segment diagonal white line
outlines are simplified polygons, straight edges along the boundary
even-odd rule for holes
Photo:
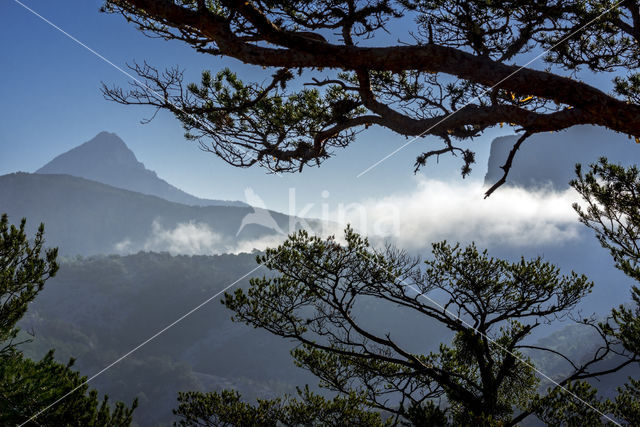
[[[356,177],[359,178],[367,173],[397,153],[405,148],[454,115],[473,102],[480,100],[480,97],[485,95],[494,89],[529,65],[548,53],[551,50],[563,43],[576,34],[582,31],[587,27],[599,19],[604,15],[622,3],[623,0],[620,0],[611,7],[576,30],[563,38],[551,47],[524,64],[492,86],[463,105],[455,111],[447,115],[424,131],[379,160],[359,173]]]
[[[531,368],[540,375],[576,399],[616,425],[621,426],[620,424],[568,389],[560,384],[556,381],[529,362],[523,359],[508,349],[486,334],[480,331],[460,316],[452,312],[430,297],[426,293],[422,292],[414,285],[407,284],[403,279],[399,281],[417,293],[416,299],[420,297],[424,298],[448,314],[455,318],[466,326],[485,338],[504,352],[512,356],[524,364]]]
[[[93,380],[165,332],[213,300],[245,278],[263,266],[259,265],[220,291],[186,313],[145,340],[89,378],[46,407],[39,411],[24,422],[18,426],[23,426],[62,401],[86,384]],[[119,71],[132,79],[146,88],[160,99],[163,97],[147,85],[93,49],[70,34],[34,10],[18,0],[13,1],[18,4],[81,46]],[[200,121],[177,106],[169,101],[168,102],[178,110],[183,111],[186,115],[208,127],[208,124]]]
[[[133,348],[111,363],[65,394],[52,403],[47,406],[36,413],[19,425],[19,427],[23,426],[62,401],[79,389],[105,372],[122,361],[135,352],[177,324],[204,306],[253,273],[263,266],[263,263],[256,267],[239,278],[215,294],[193,308],[151,336]]]
[[[142,85],[148,89],[155,95],[160,99],[162,99],[161,96],[135,77],[105,57],[58,26],[29,7],[20,1],[18,0],[13,1],[18,4],[66,36],[72,40],[110,65],[115,68],[122,73],[126,75],[138,83]]]
[[[215,294],[193,308],[148,338],[90,377],[73,389],[33,415],[18,426],[21,427],[31,421],[35,422],[36,418],[65,399],[76,391],[119,363],[138,350],[201,308],[256,271],[265,264],[260,264]],[[561,385],[529,363],[523,360],[496,342],[490,337],[479,331],[467,322],[443,307],[431,298],[424,294],[419,294],[418,297],[423,297],[447,313],[451,314],[464,324],[480,334],[506,352],[532,368],[541,375],[589,407],[617,425],[619,424]],[[160,95],[138,79],[85,44],[18,0],[13,1],[18,4],[60,32],[107,63],[146,88],[161,99]],[[455,113],[449,115],[423,133],[394,151],[378,162],[359,174],[361,176],[411,143],[437,125]],[[560,41],[554,47],[565,41],[565,40],[594,22],[606,13],[622,2],[620,1],[585,25]],[[506,80],[547,52],[544,52],[499,82],[494,87]],[[418,293],[420,291],[416,287],[405,283]],[[171,103],[176,108],[184,112],[183,110]],[[208,125],[200,121],[204,126]]]
[[[192,114],[187,112],[182,108],[175,104],[169,99],[164,99],[163,95],[153,89],[136,77],[96,51],[43,16],[19,0],[12,0],[34,15],[54,28],[79,45],[93,54],[119,71],[146,89],[155,96],[158,101],[167,103],[184,114],[195,122],[200,124],[212,133],[216,131],[206,122],[197,117]]]

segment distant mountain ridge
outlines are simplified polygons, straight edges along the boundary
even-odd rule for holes
[[[201,206],[249,206],[241,201],[230,201],[201,199],[185,192],[175,187],[157,176],[155,172],[145,168],[144,164],[139,161],[123,140],[114,133],[103,131],[90,140],[58,156],[36,171],[37,174],[65,174],[95,181],[116,187],[162,198],[174,202],[188,205]]]
[[[568,183],[575,177],[575,163],[582,163],[583,170],[603,156],[607,157],[612,162],[627,165],[640,163],[640,145],[636,144],[625,135],[619,134],[599,127],[582,125],[573,127],[565,131],[554,133],[544,133],[535,135],[524,142],[516,154],[513,164],[508,176],[506,185],[518,186],[530,189],[549,187],[558,190],[563,190],[569,187]],[[492,141],[487,171],[484,182],[488,186],[492,185],[501,178],[503,172],[500,167],[504,164],[518,136],[510,135],[496,138]]]
[[[150,248],[146,245],[157,236],[171,237],[171,231],[181,226],[192,227],[198,226],[215,234],[219,241],[208,245],[217,252],[226,252],[237,244],[280,235],[267,225],[256,222],[242,226],[244,218],[257,211],[253,207],[219,206],[192,206],[168,201],[162,198],[122,189],[86,179],[64,174],[32,174],[21,172],[0,176],[0,212],[8,214],[11,222],[16,224],[23,216],[28,219],[29,234],[33,234],[38,224],[44,222],[46,229],[47,242],[59,247],[63,255],[87,255],[117,253],[134,253],[140,250],[171,250],[160,244]],[[277,212],[262,210],[280,229],[288,230],[291,217]],[[253,249],[250,244],[245,250]],[[318,224],[312,220],[309,224]]]

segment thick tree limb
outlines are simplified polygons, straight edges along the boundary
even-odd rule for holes
[[[169,24],[178,27],[187,26],[193,31],[217,44],[221,55],[233,57],[247,63],[264,66],[291,68],[331,68],[347,70],[363,69],[397,71],[406,70],[445,73],[489,87],[496,85],[511,92],[536,96],[581,109],[581,122],[601,125],[617,131],[640,136],[640,106],[627,104],[585,83],[548,72],[508,65],[470,54],[458,49],[435,45],[375,47],[342,46],[314,40],[280,30],[263,15],[250,6],[241,6],[236,10],[255,25],[266,40],[283,48],[270,48],[239,41],[226,22],[208,11],[196,11],[179,6],[168,0],[127,0],[116,3],[129,5]],[[234,1],[229,3],[243,5],[248,2]]]
[[[635,2],[629,1],[605,13],[595,4],[583,10],[557,1],[544,5],[519,3],[507,11],[485,3],[449,1],[409,5],[383,0],[336,3],[324,8],[314,2],[270,3],[248,1],[193,2],[173,0],[107,0],[106,9],[123,15],[148,33],[185,42],[199,52],[234,58],[248,64],[281,69],[283,73],[331,70],[328,77],[311,76],[301,83],[317,87],[318,92],[334,94],[322,108],[337,108],[339,98],[358,107],[347,117],[316,114],[311,123],[297,123],[292,115],[262,111],[263,117],[254,117],[260,107],[225,122],[222,136],[210,131],[210,107],[204,97],[199,104],[152,105],[172,110],[192,134],[188,135],[232,165],[244,167],[257,163],[273,171],[299,171],[307,164],[319,164],[332,155],[332,148],[348,146],[358,129],[372,124],[386,128],[406,137],[438,136],[445,146],[427,150],[416,159],[416,170],[425,164],[427,157],[446,153],[463,154],[462,176],[468,175],[475,153],[457,142],[476,138],[489,127],[507,122],[529,135],[549,131],[558,131],[579,124],[589,124],[640,137],[640,105],[634,103],[636,86],[622,82],[615,89],[626,99],[619,99],[587,83],[547,71],[505,63],[532,49],[532,44],[550,49],[550,60],[571,71],[584,63],[595,70],[630,70],[637,65],[640,13]],[[386,28],[386,18],[402,16],[402,6],[418,12],[417,22],[428,30],[428,41],[379,47],[358,45],[361,41]],[[104,96],[122,104],[148,104],[149,95],[140,91],[128,94],[107,88]],[[292,96],[270,84],[256,100],[279,103]],[[486,192],[487,197],[506,180],[511,161],[502,179]],[[270,123],[278,123],[279,130],[260,131]],[[191,120],[175,110],[190,111],[198,120]],[[342,38],[337,40],[319,33],[322,29]],[[241,132],[232,130],[239,120],[246,125]],[[617,27],[622,35],[611,33]],[[174,101],[183,95],[172,94]]]

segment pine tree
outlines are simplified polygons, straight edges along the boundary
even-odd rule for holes
[[[119,402],[114,407],[110,407],[107,396],[100,400],[97,391],[89,389],[84,377],[72,369],[73,359],[67,365],[55,361],[53,349],[38,362],[24,356],[20,349],[21,342],[16,342],[19,330],[16,325],[28,309],[29,305],[43,288],[47,280],[55,275],[59,268],[57,261],[57,248],[44,249],[44,225],[40,224],[34,239],[30,242],[25,232],[26,219],[22,219],[19,226],[9,225],[8,216],[4,213],[0,219],[0,409],[0,425],[7,425],[68,426],[129,426],[132,421],[132,414],[138,403],[134,402],[130,408]]]

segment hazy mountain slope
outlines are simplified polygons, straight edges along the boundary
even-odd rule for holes
[[[92,375],[179,317],[255,267],[254,256],[248,254],[205,257],[171,256],[167,254],[140,253],[131,257],[106,256],[63,261],[58,276],[49,281],[20,323],[22,329],[35,332],[35,341],[24,348],[31,356],[38,357],[51,348],[55,348],[57,359],[66,362],[70,356],[76,358],[76,366],[83,374]],[[288,354],[289,345],[265,333],[230,321],[230,313],[216,299],[184,320],[96,379],[92,385],[115,400],[130,402],[137,396],[141,404],[136,413],[136,421],[143,426],[154,426],[172,419],[171,411],[176,405],[177,392],[189,390],[213,390],[225,387],[237,388],[250,398],[273,396],[285,390],[274,378],[290,379],[289,392],[298,381],[305,382],[303,373],[294,367]]]
[[[568,187],[568,182],[575,177],[574,168],[576,163],[581,163],[585,167],[602,156],[606,156],[612,161],[627,164],[632,164],[640,162],[640,145],[636,144],[625,135],[615,133],[602,128],[587,125],[573,127],[564,132],[538,134],[531,137],[521,146],[517,153],[507,180],[507,185],[515,185],[531,188],[550,185],[557,189],[564,189]],[[501,178],[503,172],[500,168],[504,163],[513,145],[519,137],[513,135],[496,138],[492,141],[488,168],[485,178],[485,184],[491,185]]]
[[[206,256],[174,256],[156,253],[139,253],[134,255],[63,259],[58,275],[49,281],[20,323],[23,330],[35,332],[35,340],[24,348],[28,354],[37,358],[53,347],[59,360],[65,362],[72,356],[77,359],[76,366],[84,375],[93,375],[166,326],[256,267],[254,256],[249,254]],[[216,298],[159,336],[93,381],[92,385],[115,400],[129,401],[138,396],[140,404],[135,421],[144,426],[166,425],[172,420],[171,409],[175,407],[177,391],[194,390],[208,391],[234,387],[250,400],[260,397],[274,397],[304,384],[317,385],[317,378],[294,366],[289,353],[295,343],[229,319],[231,314]],[[415,311],[373,299],[361,298],[352,315],[371,331],[390,332],[396,342],[417,354],[436,350],[440,342],[450,342],[450,332]],[[552,334],[563,323],[538,328],[544,343],[567,352],[578,359],[593,341],[588,335],[589,328],[566,328]],[[552,376],[567,369],[556,356],[533,351],[534,360],[539,361],[545,373]],[[602,391],[609,393],[626,379],[623,375],[615,375],[598,384]],[[270,275],[269,271],[263,267],[251,273],[250,277]],[[235,286],[248,286],[248,276]],[[430,294],[435,300],[442,301],[437,294]],[[534,336],[529,343],[538,341]]]
[[[35,172],[41,174],[66,174],[99,182],[120,188],[160,197],[170,201],[189,205],[208,206],[218,205],[233,206],[248,206],[243,202],[233,201],[211,200],[197,198],[171,185],[157,176],[155,172],[146,169],[143,163],[139,162],[134,154],[116,134],[107,132],[101,132],[92,139],[58,156]]]
[[[127,256],[105,256],[63,260],[59,273],[47,283],[20,323],[23,330],[35,332],[35,341],[27,346],[29,355],[41,355],[53,346],[59,359],[66,362],[70,356],[77,358],[76,366],[84,375],[94,374],[190,310],[257,267],[254,255],[181,256],[153,253],[139,253]],[[140,425],[151,426],[170,422],[178,391],[235,388],[250,400],[260,397],[273,397],[284,392],[293,392],[296,385],[317,385],[317,379],[294,365],[289,352],[295,344],[262,330],[230,321],[231,312],[221,305],[218,297],[94,380],[92,385],[115,400],[131,401],[135,397],[141,398],[136,418]],[[435,327],[422,316],[399,306],[368,301],[352,314],[375,330],[379,328],[393,332],[395,342],[411,343],[411,348],[423,352],[435,349],[440,340],[449,335],[444,328]],[[264,267],[249,276],[270,275]],[[236,285],[244,288],[248,285],[248,277]]]
[[[159,233],[174,229],[181,224],[196,224],[206,228],[219,239],[219,243],[221,248],[232,246],[240,240],[254,239],[277,234],[275,230],[250,223],[236,236],[244,217],[254,212],[252,207],[210,206],[206,207],[184,205],[167,201],[158,197],[150,196],[67,175],[53,175],[16,173],[0,176],[0,212],[7,212],[12,223],[16,223],[25,216],[32,234],[39,222],[45,222],[47,241],[59,247],[62,254],[81,255],[118,252],[116,245],[128,242],[120,251],[133,252],[145,248],[145,243]],[[289,216],[264,210],[283,230],[287,230]],[[154,247],[155,250],[169,250],[169,248]]]

